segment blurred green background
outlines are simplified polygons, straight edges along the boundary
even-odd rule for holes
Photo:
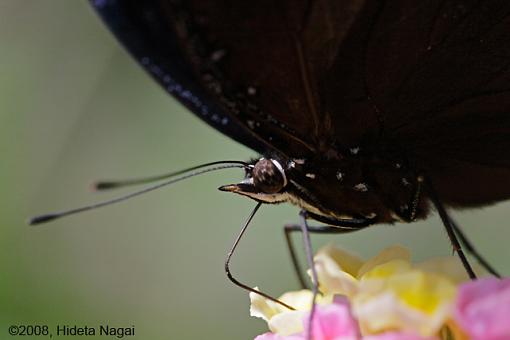
[[[267,330],[264,322],[249,317],[248,295],[228,282],[223,271],[224,257],[235,235],[255,202],[215,190],[218,186],[239,180],[243,175],[236,169],[195,178],[116,206],[72,217],[39,227],[29,227],[24,223],[30,215],[74,207],[116,196],[120,193],[91,193],[86,187],[92,179],[119,178],[155,174],[211,161],[226,159],[247,159],[255,154],[212,129],[184,109],[154,83],[117,43],[85,1],[0,0],[0,228],[0,339],[10,339],[6,329],[10,324],[87,325],[136,326],[136,339],[248,339]],[[297,208],[283,205],[262,207],[233,261],[233,273],[243,281],[277,295],[297,287],[284,244],[282,224],[297,221]],[[352,235],[314,237],[315,248],[331,240],[364,256],[372,256],[387,245],[401,243],[411,248],[416,260],[452,253],[437,217],[410,225],[378,226]],[[510,230],[507,226],[509,204],[455,214],[484,254],[504,273],[510,272],[507,250]]]

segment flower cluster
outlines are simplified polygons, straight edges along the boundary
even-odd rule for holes
[[[309,325],[309,312],[311,305],[312,293],[308,290],[287,292],[278,299],[295,308],[291,310],[251,292],[251,315],[264,319],[268,324],[270,332],[258,336],[255,340],[306,340],[307,331],[310,326],[313,340],[436,340],[442,339],[468,340],[510,340],[510,278],[500,280],[489,276],[471,282],[456,257],[436,259],[416,264],[411,263],[409,250],[398,246],[385,249],[378,255],[367,261],[333,246],[328,246],[319,250],[313,260],[318,274],[320,294],[317,299],[316,311],[311,325]]]

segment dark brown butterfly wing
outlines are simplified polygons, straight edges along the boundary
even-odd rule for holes
[[[425,172],[431,177],[443,199],[450,204],[463,205],[481,205],[508,198],[510,193],[510,3],[505,1],[388,1],[378,13],[367,48],[367,61],[366,78],[367,86],[381,113],[385,131],[391,143],[401,148],[413,161],[418,169]]]
[[[510,3],[506,1],[401,1],[264,1],[255,3],[219,1],[193,1],[192,13],[201,13],[204,19],[203,29],[209,42],[229,53],[221,65],[223,76],[237,86],[253,86],[261,92],[253,101],[261,111],[289,130],[296,139],[304,142],[312,151],[327,154],[332,150],[345,149],[359,146],[372,149],[384,148],[403,153],[418,170],[430,176],[441,196],[447,203],[458,205],[481,205],[508,198],[510,194],[510,95],[509,89],[510,37]],[[264,124],[257,133],[265,139],[277,136],[283,132],[278,128],[270,130]],[[298,156],[304,153],[285,143],[276,144],[289,155]],[[254,114],[253,121],[262,119]]]
[[[263,153],[276,151],[293,158],[319,156],[335,158],[350,149],[359,147],[382,157],[398,154],[407,158],[417,171],[429,175],[445,202],[462,206],[486,204],[510,197],[510,116],[509,73],[508,68],[510,49],[510,4],[506,1],[374,0],[262,1],[174,1],[170,0],[130,1],[102,0],[125,12],[118,16],[132,20],[127,31],[117,28],[117,33],[126,45],[141,46],[130,50],[141,60],[143,53],[155,54],[154,62],[148,69],[164,82],[154,69],[182,76],[177,80],[189,84],[199,96],[218,106],[216,112],[230,121],[226,127],[209,123],[225,133]],[[196,115],[197,109],[188,104]]]
[[[167,92],[175,97],[192,112],[214,128],[228,136],[261,153],[268,149],[269,145],[253,134],[244,126],[231,116],[229,112],[224,110],[221,106],[194,75],[194,72],[186,56],[183,52],[175,32],[175,22],[169,14],[163,10],[170,1],[149,0],[145,1],[131,0],[91,0],[92,4],[105,22],[123,45],[146,70]]]
[[[177,30],[184,49],[195,63],[195,68],[200,74],[210,72],[215,76],[212,84],[205,84],[214,90],[227,109],[230,101],[240,100],[239,108],[234,111],[241,123],[248,127],[256,134],[290,157],[310,157],[318,153],[336,152],[334,145],[357,145],[359,137],[378,129],[376,115],[370,110],[359,110],[347,113],[347,121],[341,122],[345,116],[335,115],[347,106],[333,108],[331,104],[336,104],[339,96],[348,100],[360,101],[360,94],[353,96],[343,93],[342,87],[350,89],[353,85],[346,75],[353,65],[345,65],[345,69],[336,74],[332,74],[340,53],[350,46],[342,46],[351,35],[351,30],[361,12],[365,10],[363,1],[274,1],[267,0],[254,2],[228,1],[188,1],[180,9],[182,13],[175,16],[178,22],[184,17],[193,23],[184,30]],[[213,64],[204,57],[222,53],[222,58]],[[198,48],[197,39],[201,41],[201,46],[207,46],[205,53]],[[327,96],[333,96],[336,100],[330,104]],[[354,136],[349,144],[347,133]],[[341,125],[341,132],[335,129]],[[175,7],[171,11],[176,14]]]

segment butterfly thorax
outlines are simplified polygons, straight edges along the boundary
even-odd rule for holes
[[[371,156],[354,155],[356,156],[332,160],[319,159],[287,159],[280,157],[262,158],[252,162],[243,181],[237,184],[222,186],[222,190],[240,194],[261,202],[272,204],[287,202],[295,205],[308,212],[310,216],[320,221],[331,224],[341,224],[345,221],[356,220],[365,220],[371,223],[391,223],[397,221],[409,221],[426,216],[427,204],[421,193],[421,177],[406,167],[403,162],[390,161]]]

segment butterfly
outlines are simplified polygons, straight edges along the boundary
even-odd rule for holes
[[[167,0],[91,0],[92,4],[112,32],[145,70],[169,93],[210,126],[261,154],[261,158],[247,162],[226,162],[231,166],[244,168],[246,173],[243,181],[222,186],[221,190],[245,196],[258,202],[239,238],[261,204],[292,203],[301,210],[301,224],[289,227],[288,231],[317,232],[341,233],[355,231],[380,223],[411,222],[429,217],[432,206],[439,214],[453,246],[471,277],[475,275],[461,248],[461,242],[492,274],[498,274],[476,251],[447,213],[447,209],[482,207],[508,199],[510,195],[510,4],[506,1],[434,0],[427,1],[333,0],[189,1]],[[234,283],[252,291],[229,274],[228,263],[238,239],[227,259],[227,272]],[[38,223],[53,219],[57,215],[46,215],[32,222]],[[308,226],[308,219],[323,222],[323,226]],[[100,188],[115,187],[116,183],[101,183]],[[299,266],[291,247],[295,267]],[[307,262],[312,263],[310,249]]]
[[[132,1],[98,0],[92,3],[112,31],[135,58],[162,86],[195,114],[216,129],[260,153],[264,157],[251,163],[244,181],[221,188],[266,203],[288,202],[297,205],[308,217],[343,230],[354,230],[378,223],[410,222],[428,217],[431,204],[438,209],[450,231],[454,229],[444,207],[463,208],[483,206],[507,199],[510,195],[510,114],[508,55],[510,51],[509,4],[503,1],[261,1],[253,3],[226,1]]]

